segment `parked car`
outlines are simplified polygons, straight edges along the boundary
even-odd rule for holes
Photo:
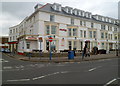
[[[5,50],[6,49],[2,48],[1,47],[0,52],[4,52]]]
[[[10,53],[10,50],[7,48],[1,48],[0,52],[9,53]]]
[[[9,49],[5,49],[4,53],[5,52],[6,53],[10,53],[10,50]]]

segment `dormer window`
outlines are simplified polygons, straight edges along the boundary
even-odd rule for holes
[[[111,19],[109,19],[109,23],[111,23]]]
[[[85,16],[85,12],[83,10],[82,13],[81,13],[83,17]]]
[[[80,9],[77,13],[78,16],[81,16],[81,12]]]
[[[88,18],[88,12],[85,12],[85,17]]]
[[[97,18],[101,21],[102,21],[102,17],[100,16]]]
[[[109,21],[108,17],[106,20],[108,21],[105,22],[109,22]]]
[[[87,18],[91,18],[91,13],[89,12],[85,12],[85,17]]]
[[[52,6],[52,8],[56,11],[61,11],[61,5],[60,4],[54,3]]]
[[[106,22],[106,17],[104,17],[104,22]]]
[[[73,14],[73,8],[66,6],[63,10],[67,13],[69,14]]]
[[[73,12],[73,8],[67,7],[69,15],[70,14],[74,13]]]
[[[102,21],[104,21],[104,17],[102,17]]]
[[[89,18],[92,18],[92,15],[93,14],[89,13]]]
[[[77,11],[79,10],[75,9],[73,11],[74,15],[77,15]]]

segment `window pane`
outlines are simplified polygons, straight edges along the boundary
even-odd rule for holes
[[[73,36],[77,36],[77,29],[75,27],[73,30]]]
[[[27,49],[30,49],[30,42],[27,42],[26,45]]]
[[[93,22],[92,24],[91,22],[91,28],[95,27],[94,26]]]
[[[74,25],[74,19],[71,18],[71,24]]]
[[[80,21],[80,25],[82,26],[82,21]]]
[[[56,34],[56,26],[51,26],[51,34]]]
[[[101,32],[101,38],[104,38],[104,34],[105,33]]]
[[[108,35],[109,34],[105,33],[105,38],[108,38]]]
[[[86,38],[86,31],[84,31],[84,38]]]
[[[96,38],[96,31],[93,32],[93,37]]]
[[[50,29],[49,25],[46,25],[46,34],[49,35],[50,33]]]
[[[54,15],[50,15],[50,21],[54,22]]]
[[[71,28],[68,28],[68,36],[71,36]]]
[[[83,37],[83,32],[84,31],[80,30],[80,37]]]
[[[74,41],[74,45],[73,49],[76,50],[77,46],[77,41]]]
[[[91,39],[92,37],[92,31],[89,31],[89,35]]]
[[[71,47],[72,43],[71,41],[68,41],[69,49],[70,50],[72,49],[72,45]]]

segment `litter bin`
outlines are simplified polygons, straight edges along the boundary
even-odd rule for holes
[[[74,59],[74,51],[68,51],[68,59]]]

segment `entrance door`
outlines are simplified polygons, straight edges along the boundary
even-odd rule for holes
[[[111,50],[113,48],[113,44],[111,43],[109,43],[109,49]]]
[[[54,51],[56,50],[56,41],[54,39],[51,43],[51,50]],[[47,39],[46,41],[46,50],[49,51],[50,49],[50,43]]]
[[[46,40],[46,50],[49,51],[49,42],[50,41]]]
[[[86,45],[87,43],[87,48],[90,48],[90,41],[85,41]]]
[[[56,51],[56,41],[54,39],[51,43],[51,49],[52,51]]]

